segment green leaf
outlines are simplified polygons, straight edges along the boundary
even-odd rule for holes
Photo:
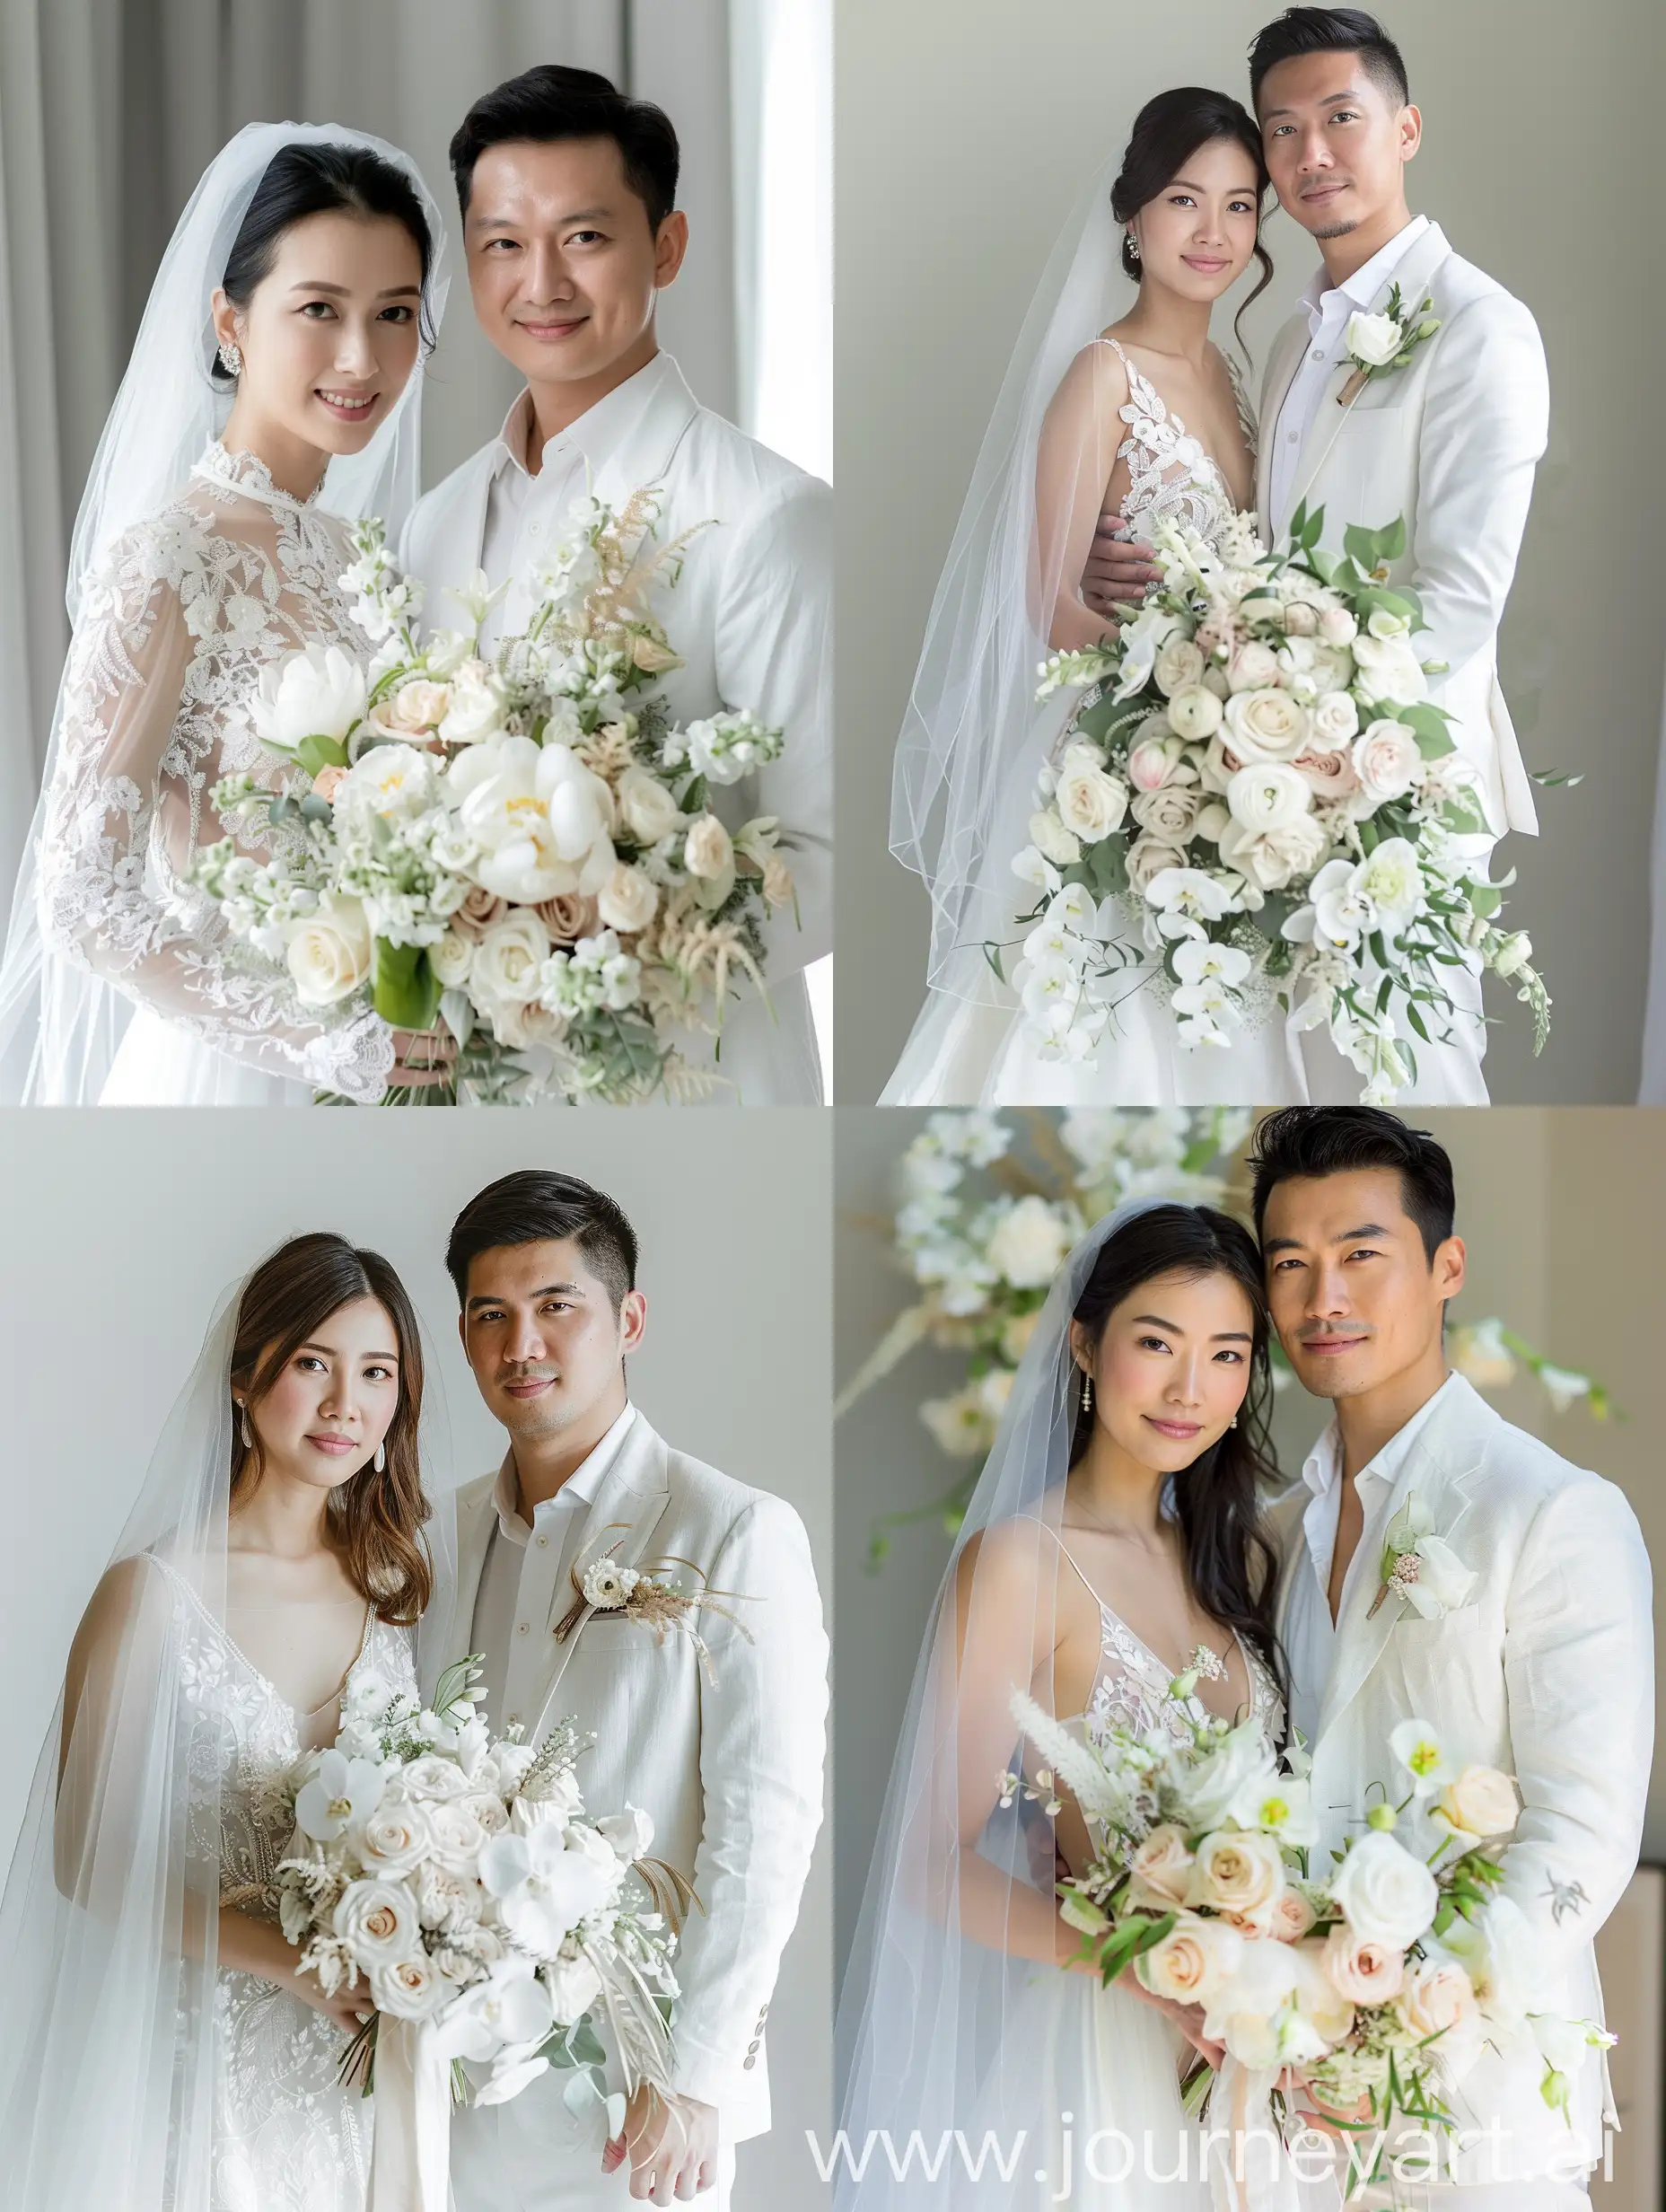
[[[1368,576],[1376,569],[1379,560],[1380,534],[1361,525],[1350,524],[1345,531],[1345,549]]]
[[[391,1029],[421,1031],[433,1028],[438,1015],[443,988],[432,968],[425,947],[410,946],[396,947],[380,937],[375,944],[375,970],[373,995],[374,1010]]]
[[[1482,919],[1490,918],[1498,913],[1503,904],[1502,891],[1496,885],[1484,883],[1474,883],[1469,888],[1468,903],[1474,913]]]
[[[1425,702],[1400,708],[1397,717],[1414,732],[1421,756],[1428,760],[1445,757],[1456,750],[1448,730],[1449,716],[1442,710]]]
[[[315,779],[326,766],[346,767],[349,759],[344,742],[327,735],[314,734],[304,737],[294,749],[296,759]]]

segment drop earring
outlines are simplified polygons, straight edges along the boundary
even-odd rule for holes
[[[1131,231],[1127,237],[1127,248],[1130,257],[1137,262],[1141,258],[1140,243]]]
[[[379,1475],[385,1470],[386,1463],[385,1443],[379,1443],[373,1459],[373,1469]]]
[[[239,1400],[241,1442],[245,1452],[253,1449],[253,1441],[246,1405]]]
[[[1237,1429],[1239,1426],[1239,1417],[1235,1414],[1232,1417],[1229,1426],[1232,1429]]]
[[[239,377],[242,372],[242,359],[240,348],[235,342],[228,341],[220,346],[218,352],[220,363],[227,373],[234,378]]]
[[[1091,1375],[1083,1372],[1081,1399],[1081,1408],[1083,1414],[1091,1414],[1093,1407],[1093,1388]]]

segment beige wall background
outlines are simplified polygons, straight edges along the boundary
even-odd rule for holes
[[[0,1675],[13,1687],[11,1740],[22,1750],[0,1776],[0,1870],[6,1866],[76,1620],[118,1540],[168,1409],[190,1373],[218,1295],[287,1234],[330,1226],[383,1252],[399,1271],[427,1328],[433,1374],[449,1416],[450,1462],[429,1470],[436,1492],[469,1479],[501,1458],[502,1435],[479,1402],[455,1336],[456,1299],[442,1263],[449,1225],[467,1198],[496,1177],[528,1165],[558,1168],[594,1182],[618,1198],[637,1229],[650,1313],[646,1341],[632,1363],[632,1397],[661,1433],[699,1458],[785,1497],[802,1514],[830,1608],[831,1484],[829,1418],[831,1117],[813,1109],[714,1115],[644,1110],[530,1118],[505,1110],[454,1116],[0,1112],[0,1378],[13,1414],[0,1484]],[[830,1845],[824,1830],[771,2008],[769,2049],[774,2129],[740,2150],[736,2212],[827,2201],[805,2160],[804,2129],[827,2130],[831,2076]]]
[[[1382,15],[1402,45],[1427,136],[1411,178],[1412,206],[1439,218],[1458,248],[1530,303],[1544,333],[1553,388],[1552,434],[1501,645],[1502,675],[1530,766],[1583,772],[1577,792],[1544,794],[1540,838],[1510,838],[1501,862],[1521,872],[1515,913],[1530,928],[1556,1002],[1551,1043],[1535,1062],[1529,1026],[1511,1018],[1494,1032],[1487,1064],[1493,1097],[1508,1102],[1617,1103],[1636,1097],[1648,931],[1647,861],[1661,726],[1662,656],[1653,522],[1666,483],[1655,383],[1666,329],[1658,266],[1658,89],[1666,77],[1666,13],[1654,0],[1590,0],[1574,14],[1554,0],[1383,0]],[[1189,82],[1244,92],[1247,48],[1275,0],[1214,0],[1179,11],[1110,0],[840,0],[837,17],[836,442],[839,476],[839,1099],[872,1102],[894,1063],[923,993],[927,900],[887,850],[891,755],[932,596],[1013,343],[1048,253],[1076,196],[1154,91]],[[1259,374],[1271,337],[1317,262],[1307,236],[1278,212],[1265,233],[1279,274],[1245,326]]]

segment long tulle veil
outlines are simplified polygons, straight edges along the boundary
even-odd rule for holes
[[[133,1510],[80,1626],[40,1757],[0,1905],[0,1953],[6,1966],[0,2009],[0,2198],[10,2212],[208,2212],[213,2199],[218,1914],[221,1896],[221,1742],[212,1689],[220,1646],[211,1624],[224,1621],[232,1426],[230,1362],[247,1277],[222,1295],[193,1372],[169,1414]],[[420,1446],[424,1470],[449,1465],[443,1399],[427,1348]],[[184,1693],[193,1681],[209,1693],[194,1700]]]
[[[1037,1978],[1061,1972],[1002,1947],[1018,1918],[1055,1911],[1052,1830],[1019,1795],[1008,1808],[993,1810],[974,1839],[965,1835],[961,1790],[993,1800],[1000,1754],[975,1777],[961,1772],[968,1698],[1000,1696],[971,1662],[979,1645],[1030,1648],[1026,1632],[1051,1612],[1061,1548],[1047,1537],[1035,1543],[1034,1621],[1013,1620],[1013,1588],[982,1541],[990,1532],[1038,1522],[1056,1537],[1061,1525],[1078,1381],[1068,1325],[1102,1247],[1136,1216],[1168,1201],[1141,1198],[1098,1223],[1077,1245],[1054,1284],[1019,1367],[1001,1423],[941,1586],[909,1698],[840,2002],[837,2033],[842,2128],[853,2150],[872,2149],[860,2183],[846,2165],[834,2186],[837,2212],[895,2212],[1046,2202],[1030,2181],[1036,2116],[1044,2100],[1043,2056],[1015,2027],[1021,2000]],[[1010,2196],[1000,2192],[993,2168],[976,2182],[951,2159],[929,2186],[919,2165],[900,2179],[881,2144],[885,2136],[900,2154],[916,2131],[928,2151],[958,2129],[976,2146],[991,2134],[1004,2144],[1027,2131],[1032,2143]],[[1051,1678],[1008,1684],[1029,1690],[1044,1709],[1053,1709]],[[969,1547],[980,1546],[969,1579],[960,1574]],[[1018,1726],[1011,1725],[1009,1767],[1019,1760]]]
[[[418,192],[434,241],[434,258],[425,294],[425,324],[437,330],[445,299],[444,220],[410,157],[381,139],[335,125],[250,124],[229,141],[203,176],[176,227],[151,291],[136,343],[89,473],[72,540],[66,593],[72,631],[79,625],[91,581],[125,531],[154,514],[184,487],[192,467],[225,423],[232,393],[213,379],[212,300],[243,218],[271,159],[286,145],[348,145],[373,152],[405,172]],[[60,768],[65,698],[60,689],[38,804],[15,886],[0,984],[0,1102],[95,1103],[127,1023],[130,1005],[120,993],[57,951],[44,940],[37,910],[47,793]],[[331,461],[320,504],[346,520],[381,515],[394,541],[420,490],[421,364],[364,453]]]
[[[983,954],[984,944],[1008,937],[1020,889],[1008,864],[1022,845],[1035,769],[1070,709],[1068,695],[1037,707],[1039,665],[1049,651],[1041,617],[1059,589],[1065,551],[1059,530],[1038,531],[1037,473],[1046,416],[1073,361],[1124,308],[1130,289],[1120,268],[1122,230],[1109,206],[1119,155],[1100,168],[1065,223],[1025,318],[973,475],[934,599],[895,757],[890,838],[895,856],[924,877],[933,899],[929,980],[934,999],[1005,1003]]]

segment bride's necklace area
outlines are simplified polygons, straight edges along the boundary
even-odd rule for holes
[[[1200,1681],[1226,1681],[1231,1678],[1226,1656],[1215,1651],[1206,1641],[1199,1640],[1183,1660],[1176,1673],[1195,1672]],[[1118,1540],[1126,1539],[1131,1532],[1125,1527],[1118,1527],[1095,1515],[1077,1499],[1074,1507],[1082,1519],[1079,1524],[1088,1531]],[[1162,1655],[1142,1637],[1138,1639],[1161,1661]]]

